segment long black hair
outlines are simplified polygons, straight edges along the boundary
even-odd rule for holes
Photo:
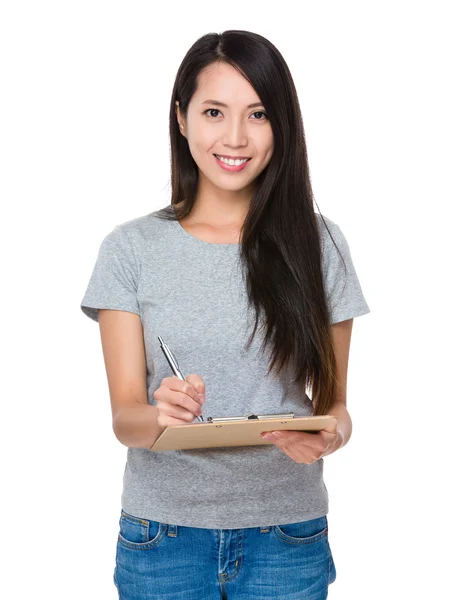
[[[240,257],[244,271],[249,304],[255,311],[255,326],[248,342],[249,348],[262,317],[264,336],[262,346],[270,345],[272,349],[268,373],[274,368],[276,373],[289,366],[302,395],[309,387],[312,400],[312,414],[328,414],[335,401],[338,388],[337,368],[331,335],[329,314],[323,279],[321,238],[314,209],[302,115],[294,83],[286,62],[271,42],[256,33],[239,30],[229,30],[222,33],[209,33],[199,38],[188,51],[177,72],[170,104],[171,184],[172,188],[171,205],[158,212],[162,219],[180,220],[190,214],[195,202],[198,185],[198,167],[193,159],[186,138],[180,133],[176,113],[176,101],[185,119],[189,103],[196,90],[200,72],[213,63],[224,62],[237,69],[256,91],[270,121],[273,134],[273,152],[270,162],[254,181],[255,191],[242,227],[240,239]]]

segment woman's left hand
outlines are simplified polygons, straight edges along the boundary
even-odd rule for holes
[[[274,433],[279,434],[269,439],[288,456],[297,463],[311,464],[321,458],[338,450],[342,445],[343,441],[342,436],[337,427],[337,422],[317,432],[311,433],[299,431],[294,431],[284,430],[273,432],[264,432],[261,436],[266,439],[265,436]]]

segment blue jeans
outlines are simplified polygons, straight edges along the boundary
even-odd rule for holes
[[[119,523],[114,580],[121,600],[306,600],[326,600],[328,593],[328,586],[336,580],[336,571],[328,540],[328,525],[326,516],[297,523],[239,529],[208,529],[167,524],[130,515],[122,510]]]

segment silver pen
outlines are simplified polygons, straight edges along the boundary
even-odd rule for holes
[[[175,376],[177,376],[180,380],[185,381],[185,378],[181,372],[179,368],[178,362],[176,358],[173,354],[168,346],[164,342],[160,336],[157,337],[161,345],[161,348],[168,362],[171,369]],[[204,422],[203,416],[195,416],[200,421]]]

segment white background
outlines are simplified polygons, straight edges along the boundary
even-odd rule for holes
[[[282,53],[294,77],[303,113],[314,193],[321,212],[340,225],[349,243],[352,256],[371,313],[354,321],[349,370],[348,405],[354,424],[350,444],[325,460],[325,480],[330,495],[329,532],[338,578],[330,588],[330,600],[381,600],[385,598],[448,598],[452,592],[452,495],[453,351],[452,239],[453,157],[452,23],[448,14],[449,2],[341,2],[211,3],[87,1],[23,2],[4,1],[0,13],[0,51],[2,324],[1,328],[2,558],[1,596],[7,600],[28,598],[105,600],[118,598],[112,579],[126,449],[114,436],[98,325],[83,315],[80,306],[102,239],[114,226],[167,205],[170,200],[168,116],[170,96],[177,69],[187,50],[202,34],[241,28],[265,35]]]

